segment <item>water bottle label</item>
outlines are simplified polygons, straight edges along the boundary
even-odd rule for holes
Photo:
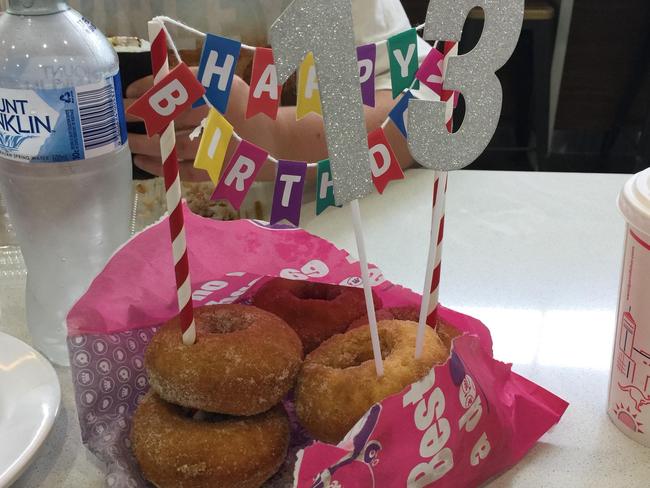
[[[15,160],[50,163],[87,159],[114,151],[124,144],[127,136],[120,79],[118,73],[101,82],[70,88],[20,90],[0,88],[0,155]]]

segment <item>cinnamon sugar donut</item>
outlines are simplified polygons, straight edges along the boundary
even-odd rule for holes
[[[302,360],[302,348],[299,337],[283,320],[272,314],[252,306],[234,304],[205,306],[195,309],[196,343],[191,345],[184,345],[181,338],[181,330],[178,318],[172,319],[155,334],[145,353],[145,364],[149,377],[150,385],[163,400],[179,405],[210,412],[234,415],[253,415],[270,409],[292,388]]]
[[[321,342],[335,334],[344,332],[353,321],[366,313],[366,307],[363,289],[336,285],[278,278],[274,278],[262,286],[253,299],[253,305],[273,313],[285,320],[297,333],[302,341],[306,354],[316,348]],[[381,308],[381,300],[373,293],[375,308]]]
[[[403,320],[412,321],[417,323],[419,320],[419,311],[417,307],[411,306],[403,306],[399,307],[393,307],[376,311],[376,315],[377,321],[394,319],[395,320]],[[453,326],[438,319],[436,324],[435,329],[447,350],[450,351],[453,339],[463,334],[462,332]],[[347,330],[351,330],[359,327],[368,326],[368,319],[366,314],[351,323]]]
[[[151,391],[142,401],[134,414],[131,435],[133,452],[145,477],[159,488],[206,488],[210,487],[229,488],[258,488],[279,469],[285,458],[289,441],[289,423],[283,408],[279,406],[261,414],[249,417],[227,417],[219,416],[198,420],[183,408],[163,401]]]
[[[423,354],[417,361],[414,357],[417,323],[408,321],[386,320],[378,324],[385,371],[383,377],[377,378],[373,357],[369,328],[362,327],[332,337],[307,356],[299,375],[296,393],[296,412],[301,423],[314,438],[331,443],[338,443],[372,405],[393,394],[397,393],[429,372],[434,365],[443,363],[448,358],[448,351],[434,329],[427,327],[425,331]]]

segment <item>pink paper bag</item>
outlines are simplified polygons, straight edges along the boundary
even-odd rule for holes
[[[313,441],[297,422],[290,395],[284,402],[292,423],[291,447],[284,468],[266,484],[270,487],[320,487],[477,486],[516,463],[549,428],[559,421],[568,403],[510,370],[510,366],[493,359],[490,332],[480,321],[441,307],[438,318],[464,332],[454,340],[451,357],[445,364],[434,367],[425,378],[372,407],[337,447]],[[129,431],[132,414],[148,387],[142,354],[157,327],[178,313],[168,223],[164,220],[132,238],[113,257],[69,313],[68,322],[71,369],[83,441],[107,466],[107,481],[110,486],[147,486],[130,451]],[[273,226],[249,220],[223,222],[200,218],[184,207],[194,306],[217,303],[248,302],[258,288],[271,276],[361,287],[359,265],[347,252],[303,230],[285,226]],[[420,296],[385,279],[376,267],[371,267],[372,285],[386,307],[419,305]]]

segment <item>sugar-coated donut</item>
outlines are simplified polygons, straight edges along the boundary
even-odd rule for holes
[[[289,422],[284,409],[279,406],[256,416],[244,417],[218,416],[198,421],[184,408],[165,402],[151,391],[139,405],[134,415],[131,432],[131,439],[133,452],[145,477],[159,488],[258,488],[279,469],[285,458],[289,442]]]
[[[378,326],[384,362],[384,376],[377,377],[373,358],[369,327],[362,327],[332,337],[307,356],[300,371],[296,392],[296,412],[301,423],[314,438],[331,443],[338,443],[372,405],[393,394],[397,393],[429,372],[434,365],[443,363],[448,357],[448,351],[435,330],[429,327],[425,329],[423,355],[417,361],[414,357],[417,323],[407,321],[387,320],[379,322]]]
[[[274,278],[263,285],[253,298],[253,305],[273,313],[285,320],[298,334],[303,344],[305,353],[312,351],[323,341],[333,335],[346,331],[351,322],[367,313],[363,289],[297,280],[290,280],[279,278]],[[381,308],[381,300],[373,293],[375,308]]]
[[[181,331],[178,318],[173,319],[158,330],[145,352],[145,364],[149,377],[150,385],[163,400],[182,406],[217,413],[233,415],[253,415],[267,410],[279,402],[293,386],[302,361],[302,347],[299,337],[283,320],[272,314],[252,306],[231,304],[206,306],[195,309],[196,341],[194,345],[183,345],[181,338]]]
[[[400,307],[393,307],[386,309],[377,310],[376,315],[377,321],[386,320],[406,320],[415,322],[419,322],[419,310],[413,306],[404,306]],[[436,323],[435,329],[447,350],[450,351],[453,339],[463,334],[462,332],[453,326],[438,319]],[[368,319],[366,314],[351,323],[347,330],[351,330],[359,327],[368,326]]]

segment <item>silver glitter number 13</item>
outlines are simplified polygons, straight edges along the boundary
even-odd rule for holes
[[[353,28],[351,0],[294,0],[271,26],[269,36],[273,50],[279,83],[283,83],[293,71],[297,69],[308,52],[313,52],[315,61],[336,203],[340,205],[362,197],[372,191],[370,156],[367,145],[367,136],[360,87]]]
[[[467,54],[449,59],[444,83],[445,89],[462,92],[466,106],[464,120],[458,131],[452,134],[447,131],[444,120],[444,103],[412,99],[409,104],[408,125],[408,141],[411,154],[418,163],[429,168],[446,171],[460,169],[470,164],[484,151],[495,132],[502,106],[502,87],[495,73],[508,60],[515,48],[522,26],[524,7],[524,0],[430,0],[427,13],[424,34],[425,40],[441,40],[460,41],[463,25],[470,10],[477,5],[483,9],[485,18],[482,35],[476,47]]]

